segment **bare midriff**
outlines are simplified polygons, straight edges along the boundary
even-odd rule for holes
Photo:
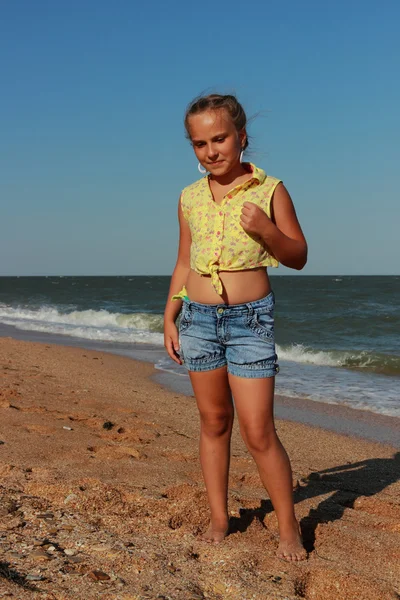
[[[265,267],[251,269],[238,271],[220,271],[219,276],[223,286],[223,292],[222,297],[217,294],[211,283],[211,277],[207,275],[201,275],[191,269],[186,284],[186,288],[188,296],[191,301],[206,304],[240,304],[257,300],[262,298],[269,294],[271,290],[270,282],[267,271]]]

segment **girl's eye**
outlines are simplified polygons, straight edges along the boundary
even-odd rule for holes
[[[224,142],[225,140],[225,138],[219,138],[218,137],[217,142]]]

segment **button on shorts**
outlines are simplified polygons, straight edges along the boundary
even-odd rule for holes
[[[228,372],[236,376],[248,378],[266,378],[275,376],[279,370],[275,348],[274,329],[274,294],[272,291],[264,298],[252,302],[236,305],[218,304],[210,305],[184,300],[179,327],[181,358],[188,371],[203,372],[227,366]]]

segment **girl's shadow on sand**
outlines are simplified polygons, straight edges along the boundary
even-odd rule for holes
[[[340,519],[343,515],[345,508],[353,508],[356,500],[361,496],[373,496],[400,479],[400,451],[391,458],[381,458],[369,459],[354,463],[350,463],[317,472],[311,472],[308,477],[302,479],[303,485],[298,485],[294,492],[294,499],[295,503],[329,493],[332,489],[332,494],[321,502],[316,509],[311,509],[309,515],[303,518],[300,523],[305,548],[309,552],[314,551],[315,533],[318,524],[332,522]],[[260,506],[255,509],[240,509],[240,517],[231,518],[229,524],[229,533],[244,532],[254,520],[264,521],[265,516],[274,510],[270,500],[262,500]]]

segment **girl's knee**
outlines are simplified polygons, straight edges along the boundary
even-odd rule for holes
[[[231,432],[233,421],[233,413],[222,413],[200,413],[201,421],[201,429],[203,433],[210,437],[219,437]]]
[[[252,455],[266,452],[280,443],[276,433],[275,428],[267,429],[248,428],[241,431],[243,439],[249,451]]]

